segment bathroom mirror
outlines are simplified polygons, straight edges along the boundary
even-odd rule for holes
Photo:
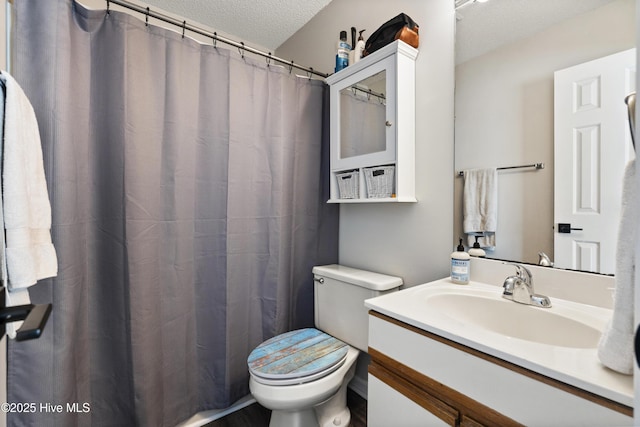
[[[521,0],[513,1],[491,0],[485,3],[469,2],[457,10],[455,120],[454,231],[453,247],[459,237],[464,237],[462,226],[462,195],[464,180],[456,172],[473,168],[506,167],[544,162],[545,169],[514,169],[498,171],[498,226],[495,251],[487,252],[487,257],[538,264],[540,252],[544,252],[554,261],[554,235],[557,231],[554,222],[554,174],[556,166],[554,156],[554,72],[635,47],[635,2],[631,0]]]
[[[386,150],[386,130],[385,121],[386,113],[385,109],[386,103],[386,70],[383,70],[367,78],[340,91],[340,158],[346,158],[380,152]]]

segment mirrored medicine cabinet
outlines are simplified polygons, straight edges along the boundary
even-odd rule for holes
[[[330,86],[331,192],[329,203],[416,202],[415,191],[415,60],[419,51],[400,41],[395,41],[358,62],[330,76],[326,80]]]

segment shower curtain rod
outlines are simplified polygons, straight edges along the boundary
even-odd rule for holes
[[[110,13],[110,3],[115,4],[142,14],[146,16],[146,21],[148,24],[148,18],[151,17],[172,25],[182,28],[182,34],[184,38],[185,30],[213,39],[214,47],[218,41],[238,48],[242,56],[247,52],[267,58],[267,65],[272,61],[280,63],[289,67],[289,72],[294,68],[304,71],[311,77],[312,74],[325,78],[330,75],[317,71],[310,67],[303,66],[272,55],[270,51],[267,53],[245,45],[244,42],[238,42],[219,35],[215,32],[210,32],[187,23],[185,19],[181,22],[175,19],[159,13],[151,11],[149,7],[145,8],[125,0],[106,0],[107,6],[107,13]]]
[[[370,89],[360,87],[356,84],[352,85],[351,88],[354,92],[356,91],[360,91],[370,96],[374,96],[381,100],[385,100],[386,98],[385,94],[376,92]]]

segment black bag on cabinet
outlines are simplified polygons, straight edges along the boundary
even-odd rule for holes
[[[363,57],[370,54],[394,41],[399,39],[413,47],[417,48],[419,44],[419,27],[417,23],[411,19],[408,15],[401,13],[385,23],[376,30],[366,41]]]

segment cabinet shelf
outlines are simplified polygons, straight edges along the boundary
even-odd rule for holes
[[[349,204],[368,203],[387,203],[391,202],[400,203],[414,203],[418,201],[415,197],[411,198],[403,197],[402,198],[396,197],[390,197],[388,198],[369,198],[347,199],[329,199],[326,203],[345,203]]]

